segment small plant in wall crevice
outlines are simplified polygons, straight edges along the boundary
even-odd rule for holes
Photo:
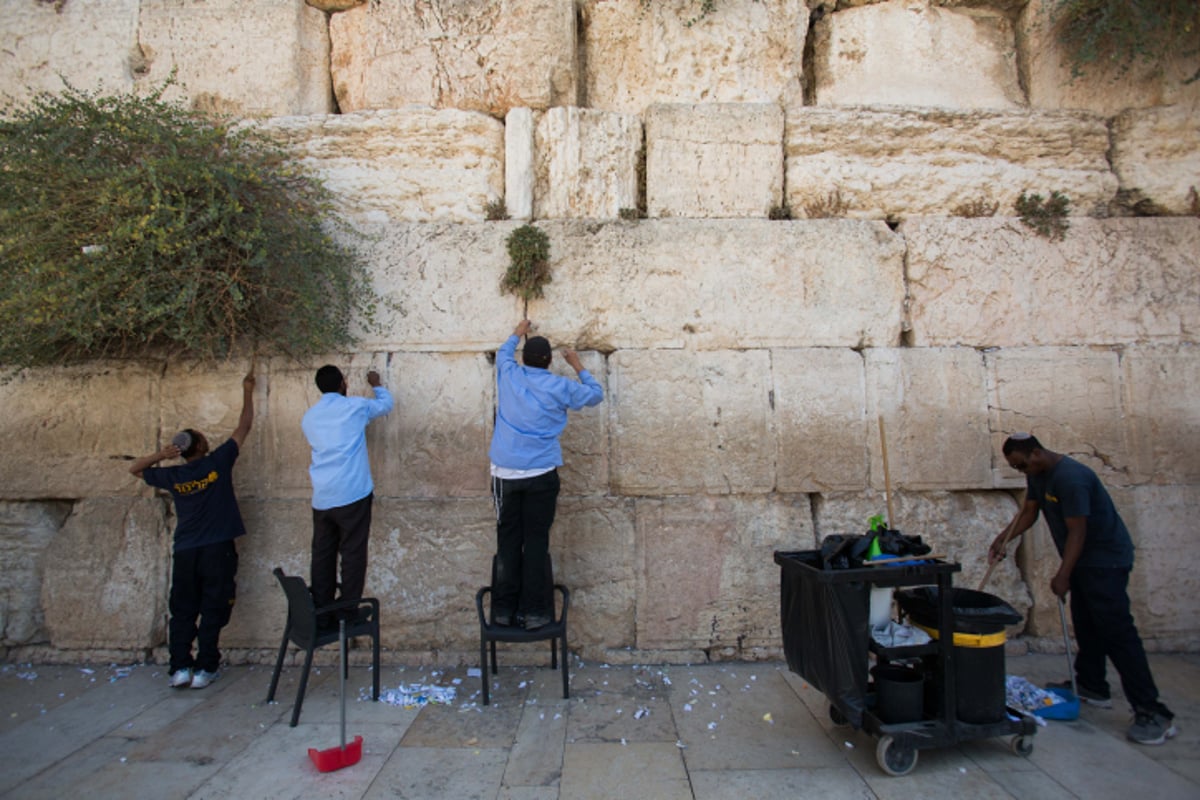
[[[1047,200],[1037,193],[1031,194],[1022,193],[1015,202],[1014,207],[1023,224],[1030,228],[1039,235],[1052,241],[1062,240],[1069,228],[1068,214],[1070,207],[1069,197],[1054,189]]]
[[[549,264],[550,237],[543,231],[529,223],[515,229],[505,241],[510,260],[510,264],[501,282],[502,293],[512,294],[522,298],[527,314],[529,300],[544,297],[544,286],[552,280]]]

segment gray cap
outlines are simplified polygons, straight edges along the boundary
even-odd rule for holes
[[[176,433],[172,438],[171,444],[178,448],[181,453],[187,451],[192,445],[194,440],[191,434],[187,430]]]

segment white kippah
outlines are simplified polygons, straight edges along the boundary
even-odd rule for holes
[[[187,451],[191,446],[193,442],[193,438],[191,434],[186,431],[181,431],[172,436],[171,444],[178,448],[182,452]]]
[[[1012,440],[1027,440],[1033,438],[1031,433],[1025,432],[1017,432],[1010,435],[1009,438]]]

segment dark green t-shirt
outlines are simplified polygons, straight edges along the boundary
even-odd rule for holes
[[[1027,475],[1028,498],[1036,501],[1045,518],[1061,557],[1067,538],[1066,519],[1070,517],[1086,517],[1086,536],[1078,566],[1095,567],[1129,567],[1133,565],[1134,547],[1126,526],[1117,512],[1109,494],[1093,470],[1068,456],[1063,456],[1056,466],[1043,475]]]

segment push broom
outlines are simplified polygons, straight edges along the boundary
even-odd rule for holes
[[[356,764],[360,760],[362,751],[362,736],[357,736],[350,745],[346,745],[346,672],[347,648],[345,620],[341,619],[339,623],[339,664],[340,694],[340,746],[321,750],[309,747],[308,755],[318,770],[323,773],[334,771]]]

